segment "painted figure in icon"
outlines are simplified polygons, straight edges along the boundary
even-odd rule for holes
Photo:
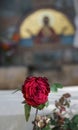
[[[39,43],[53,42],[57,42],[58,41],[58,37],[55,32],[53,28],[52,28],[49,23],[49,19],[46,15],[43,19],[43,26],[39,32],[36,37],[36,42]]]

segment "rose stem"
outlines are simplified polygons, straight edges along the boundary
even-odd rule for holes
[[[35,117],[34,121],[35,122],[37,114],[38,114],[38,109],[36,109]],[[34,123],[33,130],[36,130],[36,126],[35,123]]]

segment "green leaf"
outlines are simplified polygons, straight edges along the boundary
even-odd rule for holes
[[[45,104],[46,108],[47,107],[49,106],[49,102],[48,100]]]
[[[13,93],[13,94],[21,90],[22,89],[18,88],[14,90]]]
[[[27,104],[24,105],[25,115],[26,121],[28,121],[30,116],[31,106],[30,106]]]
[[[50,130],[61,130],[60,127],[61,126],[56,126],[52,129]]]
[[[63,87],[64,86],[59,83],[54,83],[51,87],[51,91],[53,92],[57,92],[60,87],[60,89],[63,88]]]
[[[65,118],[64,123],[64,125],[62,126],[64,130],[70,130],[70,127],[71,123],[69,118]]]
[[[45,106],[45,104],[42,104],[38,106],[37,109],[42,110]]]
[[[73,122],[77,124],[78,124],[78,115],[76,115],[72,118],[72,122]]]
[[[67,124],[66,123],[63,127],[63,130],[68,130],[68,128],[69,128]]]
[[[70,125],[70,129],[73,130],[78,130],[78,125],[72,122]]]
[[[48,101],[44,104],[42,104],[37,107],[37,109],[42,110],[45,106],[48,107],[49,105],[49,101]]]
[[[56,126],[57,124],[57,122],[55,120],[51,119],[51,125],[52,125]]]
[[[23,102],[22,100],[22,104],[26,104],[26,103],[25,99]]]
[[[48,125],[47,125],[43,128],[41,129],[44,130],[51,130],[49,123]]]
[[[64,122],[65,124],[69,124],[70,123],[70,119],[69,118],[65,118]]]

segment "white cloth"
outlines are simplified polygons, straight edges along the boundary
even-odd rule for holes
[[[13,94],[13,91],[0,91],[0,130],[32,130],[32,120],[34,120],[35,109],[32,109],[30,119],[26,124],[24,113],[24,107],[22,103],[21,103],[24,99],[23,100],[22,94],[23,93],[19,92]],[[50,113],[52,110],[54,106],[53,105],[56,99],[60,97],[63,94],[67,92],[69,92],[71,95],[72,96],[71,101],[71,106],[73,113],[78,113],[78,87],[72,86],[74,87],[66,87],[62,89],[60,89],[58,93],[50,93],[49,98],[49,103],[50,103],[49,107],[44,109],[44,110],[38,112],[41,114]]]

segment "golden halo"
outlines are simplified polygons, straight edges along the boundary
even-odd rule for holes
[[[53,15],[49,12],[45,11],[46,12],[41,13],[38,18],[38,23],[39,21],[40,26],[43,26],[43,19],[46,15],[49,19],[49,24],[52,26],[54,22],[54,16],[51,16]]]
[[[73,35],[75,31],[73,26],[67,17],[62,13],[58,11],[51,9],[41,9],[36,11],[30,15],[25,19],[24,20],[21,24],[20,27],[20,34],[21,38],[29,38],[33,35],[37,35],[37,34],[42,27],[43,25],[43,18],[46,16],[48,16],[50,21],[48,22],[50,22],[50,26],[54,29],[56,33],[60,35],[60,34],[69,35]],[[27,31],[28,30],[30,31]]]

